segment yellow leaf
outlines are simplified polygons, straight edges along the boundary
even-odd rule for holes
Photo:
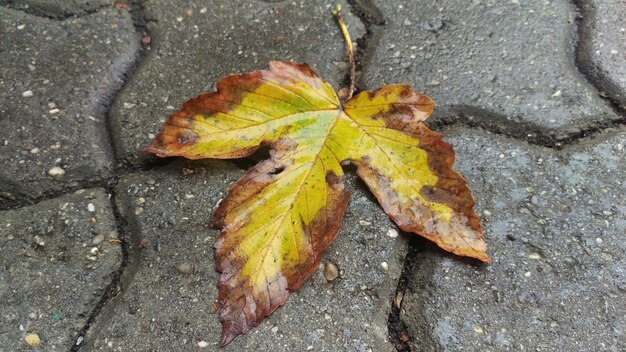
[[[442,141],[440,134],[430,130],[422,123],[432,112],[434,104],[430,98],[415,92],[408,85],[394,85],[360,93],[343,106],[331,86],[322,80],[308,65],[288,62],[270,62],[270,69],[226,77],[218,81],[216,92],[203,94],[185,103],[183,109],[173,114],[147,150],[160,156],[181,156],[192,159],[207,158],[236,158],[248,156],[264,145],[271,148],[270,159],[261,162],[246,173],[233,187],[214,215],[213,223],[222,230],[215,246],[216,267],[221,273],[219,285],[220,319],[223,325],[222,346],[257,325],[285,301],[289,293],[297,289],[318,268],[323,252],[337,235],[349,199],[341,163],[349,161],[356,165],[358,174],[367,184],[389,216],[404,230],[426,237],[452,253],[489,261],[478,217],[472,209],[474,201],[464,179],[452,169],[454,154],[450,145]]]

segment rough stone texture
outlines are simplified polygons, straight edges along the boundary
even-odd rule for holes
[[[104,117],[108,116],[117,157],[139,164],[148,158],[137,151],[151,140],[170,113],[201,92],[212,90],[218,77],[264,68],[270,60],[306,61],[338,89],[346,71],[344,42],[328,10],[335,0],[131,1],[138,22],[145,20],[150,37],[143,37],[147,50],[138,69],[108,107],[140,50],[139,34],[127,12],[113,9],[114,0],[0,0],[0,201],[4,207],[25,203],[25,199],[61,193],[104,177],[123,177],[115,190],[131,239],[131,257],[122,277],[122,293],[108,301],[88,332],[81,351],[186,350],[216,350],[221,327],[211,307],[217,296],[212,247],[217,232],[209,226],[213,208],[243,171],[225,162],[181,162],[129,175],[114,174],[112,151]],[[458,150],[457,167],[468,179],[478,201],[494,264],[483,266],[445,254],[424,240],[406,293],[401,318],[408,324],[413,351],[555,350],[572,351],[624,351],[626,268],[624,236],[626,232],[624,129],[606,132],[557,152],[473,129],[454,127],[445,131]],[[394,2],[378,0],[353,1],[378,5],[387,24],[374,27],[359,82],[362,89],[405,81],[430,95],[439,103],[435,118],[472,119],[482,125],[514,136],[539,135],[538,141],[564,137],[620,119],[601,96],[624,105],[626,62],[623,1],[574,1],[583,17],[568,0],[499,1],[495,0]],[[0,350],[27,350],[23,337],[31,331],[43,338],[40,350],[68,350],[122,261],[119,245],[107,241],[117,235],[106,192],[95,189],[0,213]],[[365,351],[393,351],[387,339],[387,316],[407,249],[405,240],[388,238],[386,230],[395,228],[360,183],[351,180],[355,191],[341,234],[323,258],[339,266],[340,277],[330,284],[319,271],[260,327],[233,341],[224,351]],[[344,11],[354,41],[366,33],[361,22]],[[88,259],[94,246],[99,248],[96,260]]]
[[[603,89],[602,94],[619,102],[626,113],[626,24],[623,19],[626,18],[626,1],[576,1],[583,14],[580,36],[579,60],[584,67],[584,71],[592,77],[597,85]]]
[[[82,15],[94,12],[108,5],[111,5],[116,1],[112,0],[0,0],[0,5],[3,5],[31,13],[36,15],[54,18],[66,18],[70,16]]]
[[[129,14],[123,11],[105,10],[83,17],[59,22],[0,7],[0,96],[0,199],[33,198],[47,192],[59,190],[76,182],[106,176],[111,170],[113,161],[106,130],[104,110],[115,91],[121,84],[124,73],[134,60],[139,49],[139,42]],[[58,166],[65,171],[64,175],[51,176],[48,171]]]
[[[405,82],[433,97],[439,106],[436,114],[452,118],[456,114],[468,115],[487,124],[496,124],[501,128],[507,128],[502,124],[513,122],[552,137],[561,138],[599,122],[620,119],[598,95],[596,91],[579,73],[573,62],[573,47],[576,29],[575,12],[569,1],[501,1],[497,0],[469,1],[375,1],[386,21],[362,78],[366,88],[374,88],[389,83]]]
[[[212,1],[208,3],[194,0],[178,1],[156,0],[145,3],[146,16],[153,43],[141,67],[125,87],[112,107],[110,115],[116,138],[116,150],[118,157],[134,161],[140,149],[148,144],[158,132],[169,115],[180,108],[183,102],[196,96],[203,91],[213,91],[216,80],[226,75],[267,68],[270,60],[307,62],[326,80],[338,87],[346,73],[346,57],[343,39],[329,9],[338,1],[323,0],[304,0],[273,3],[258,1]],[[354,41],[365,32],[362,23],[347,11],[343,11]],[[346,8],[346,1],[339,1]]]
[[[212,246],[217,233],[209,223],[215,206],[225,195],[230,186],[243,172],[224,162],[207,162],[173,166],[166,169],[123,178],[117,189],[121,209],[127,216],[139,237],[140,247],[135,265],[139,266],[130,284],[114,305],[111,319],[98,321],[86,343],[87,350],[110,351],[151,350],[195,350],[199,341],[207,341],[209,350],[216,350],[221,330],[217,314],[211,314],[211,307],[217,297],[216,285],[218,276],[214,269]],[[387,230],[395,228],[385,214],[359,186],[354,192],[341,233],[325,254],[322,262],[333,262],[339,269],[341,276],[329,284],[320,270],[278,310],[254,330],[235,339],[223,351],[305,351],[311,346],[317,351],[394,351],[387,339],[387,318],[407,248],[405,239],[387,237]],[[384,261],[389,267],[385,270],[381,265]]]
[[[526,144],[477,131],[455,129],[447,132],[448,138],[456,146],[458,168],[468,180],[477,200],[494,263],[487,266],[476,266],[428,247],[420,254],[406,295],[402,317],[408,324],[414,351],[508,351],[624,351],[626,347],[626,319],[623,311],[626,306],[626,244],[623,237],[626,232],[625,180],[623,176],[626,169],[626,132],[609,132],[559,152]]]
[[[108,196],[103,189],[89,189],[19,209],[0,212],[0,306],[0,344],[2,351],[23,351],[29,349],[23,338],[29,333],[37,333],[41,340],[40,351],[64,351],[74,344],[77,333],[84,325],[111,279],[111,274],[118,269],[122,257],[120,245],[108,241],[117,237],[116,227]]]

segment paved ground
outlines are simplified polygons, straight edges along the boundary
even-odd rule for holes
[[[323,258],[339,268],[339,278],[329,283],[320,271],[257,329],[237,339],[224,350],[329,351],[626,351],[626,180],[626,80],[626,2],[613,0],[565,1],[426,0],[414,1],[353,0],[342,3],[358,53],[360,90],[405,81],[434,98],[439,105],[430,125],[442,131],[457,151],[456,167],[468,180],[477,200],[494,263],[486,265],[456,258],[395,229],[359,181],[351,180],[354,192],[341,234]],[[212,249],[216,233],[208,221],[214,207],[245,168],[245,163],[164,161],[139,153],[171,112],[192,96],[212,88],[216,79],[230,73],[263,68],[270,59],[307,61],[335,87],[341,87],[346,66],[342,39],[328,11],[335,1],[210,1],[0,0],[0,350],[117,351],[218,350],[219,322],[211,307],[217,294]]]

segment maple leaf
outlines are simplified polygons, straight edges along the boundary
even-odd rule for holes
[[[415,92],[407,85],[392,85],[361,93],[342,104],[332,87],[318,76],[308,65],[289,62],[270,62],[269,69],[221,78],[217,83],[217,92],[203,94],[186,102],[182,109],[171,116],[159,134],[146,150],[161,157],[182,156],[191,159],[211,158],[228,159],[249,156],[261,146],[270,147],[270,158],[257,164],[236,183],[214,214],[213,224],[221,230],[215,245],[216,268],[221,273],[219,281],[219,315],[223,326],[222,345],[253,328],[285,302],[289,293],[299,288],[318,267],[324,251],[337,236],[351,194],[345,189],[342,163],[350,162],[356,166],[358,175],[367,185],[383,208],[402,230],[423,236],[449,252],[489,262],[478,217],[473,210],[474,200],[464,179],[453,170],[454,154],[451,146],[443,141],[439,133],[430,130],[422,123],[433,111],[434,103],[430,98]]]
[[[221,230],[215,245],[216,269],[221,273],[219,281],[219,313],[223,328],[221,346],[256,326],[286,301],[289,293],[299,288],[318,267],[324,251],[337,236],[350,196],[344,185],[343,163],[350,162],[356,166],[359,177],[366,183],[385,211],[402,230],[415,233],[431,240],[447,251],[489,262],[478,216],[473,211],[474,200],[465,180],[453,170],[454,154],[451,146],[441,140],[441,135],[428,129],[422,122],[432,113],[434,102],[424,95],[415,92],[407,85],[392,85],[361,93],[352,98],[355,87],[355,63],[351,39],[338,7],[333,13],[343,33],[350,63],[349,87],[339,90],[344,100],[306,64],[287,62],[270,62],[269,69],[219,79],[216,92],[203,94],[186,102],[182,109],[170,117],[159,134],[145,150],[161,157],[180,156],[192,159],[211,158],[228,159],[248,156],[264,145],[270,147],[270,158],[257,164],[236,183],[214,213],[213,224]]]

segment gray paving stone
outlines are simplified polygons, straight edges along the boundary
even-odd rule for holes
[[[486,236],[494,262],[487,266],[474,266],[428,247],[420,254],[405,297],[402,318],[408,325],[414,351],[624,351],[626,347],[626,257],[626,208],[625,204],[626,184],[623,176],[626,169],[626,131],[610,132],[559,152],[480,132],[457,128],[446,132],[448,139],[456,146],[458,170],[468,179],[482,213]]]
[[[624,112],[626,112],[626,25],[623,20],[626,16],[626,1],[575,1],[583,12],[581,37],[579,58],[588,73],[602,89],[604,94],[620,103]]]
[[[108,5],[111,5],[116,1],[112,0],[30,0],[0,0],[0,5],[7,6],[41,16],[57,18],[65,18],[69,16],[82,15],[93,12]]]
[[[210,226],[210,219],[216,204],[224,197],[230,186],[244,172],[225,162],[197,162],[177,165],[122,179],[117,189],[120,206],[141,239],[140,261],[130,284],[118,298],[109,319],[97,321],[90,331],[85,348],[98,351],[165,350],[197,350],[200,340],[208,343],[207,350],[217,350],[221,329],[217,314],[211,314],[211,307],[217,297],[217,274],[214,270],[213,245],[217,231]],[[407,248],[406,239],[387,236],[387,230],[396,228],[370,196],[359,188],[354,191],[341,233],[325,254],[323,262],[333,262],[339,269],[341,276],[330,284],[326,281],[321,270],[315,273],[301,289],[289,297],[287,303],[255,329],[231,342],[223,351],[306,351],[312,346],[314,351],[395,351],[387,339],[387,318]],[[182,264],[194,269],[180,271],[176,266]]]
[[[110,173],[113,161],[107,135],[104,109],[121,83],[125,72],[134,61],[141,45],[128,12],[113,10],[105,10],[86,16],[59,22],[0,7],[0,96],[0,200],[38,197],[48,191],[56,191],[80,181],[104,177]]]
[[[213,91],[216,80],[223,76],[266,68],[270,60],[307,62],[325,79],[338,88],[346,72],[347,62],[343,39],[329,9],[338,3],[333,0],[306,0],[274,2],[236,0],[227,2],[215,1],[208,3],[197,0],[176,1],[156,0],[146,2],[145,9],[152,41],[152,46],[140,68],[125,87],[112,107],[110,116],[116,139],[116,151],[119,157],[135,161],[140,149],[149,144],[169,115],[179,108],[183,102],[196,96],[203,91]],[[354,41],[364,33],[364,27],[358,19],[351,15],[345,1],[339,1],[346,10],[344,14]]]
[[[98,188],[81,191],[51,200],[42,201],[36,205],[0,212],[0,306],[0,346],[3,351],[59,351],[68,350],[77,338],[76,334],[84,325],[111,280],[111,275],[120,266],[122,257],[120,245],[108,241],[117,238],[116,227],[108,196],[104,190]],[[39,348],[30,348],[24,340],[25,336],[32,333],[37,334],[42,342]]]
[[[573,63],[573,44],[576,31],[574,7],[567,1],[509,1],[487,0],[463,1],[446,0],[440,1],[392,1],[374,0],[386,21],[362,78],[365,87],[371,88],[390,83],[405,82],[433,97],[437,104],[436,115],[448,117],[461,113],[488,124],[497,123],[517,122],[554,138],[563,138],[597,122],[621,119],[598,95],[597,91],[580,75]]]

